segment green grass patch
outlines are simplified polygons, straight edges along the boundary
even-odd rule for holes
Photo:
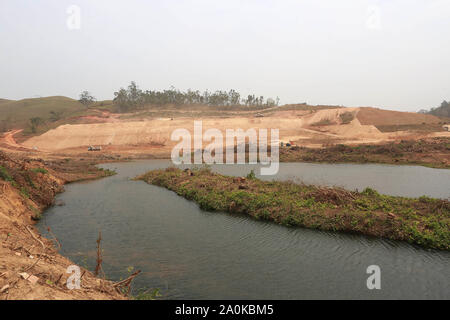
[[[57,96],[49,97],[25,99],[16,101],[10,101],[0,104],[0,123],[2,131],[15,128],[28,128],[30,119],[36,117],[40,118],[45,122],[50,124],[53,120],[55,112],[62,118],[72,115],[75,112],[84,110],[83,105],[76,100],[65,97]]]
[[[446,200],[427,198],[429,197],[411,198],[389,196],[380,194],[375,190],[367,188],[361,192],[349,191],[339,188],[329,188],[298,184],[290,182],[262,181],[251,175],[246,178],[229,177],[213,173],[206,167],[200,170],[184,171],[174,168],[163,170],[154,170],[136,178],[171,190],[187,199],[197,202],[202,210],[246,214],[258,219],[271,221],[288,226],[298,226],[322,230],[348,232],[405,241],[426,247],[439,249],[450,250],[450,202]]]
[[[0,166],[0,178],[4,180],[4,181],[8,181],[11,182],[15,180],[12,177],[8,172],[6,168],[2,166]]]
[[[48,172],[48,170],[44,168],[40,168],[40,167],[38,168],[32,168],[30,171],[37,173],[47,174]]]

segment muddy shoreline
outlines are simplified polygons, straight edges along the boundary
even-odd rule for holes
[[[81,289],[68,290],[66,283],[71,274],[67,272],[67,268],[75,263],[58,253],[59,245],[57,239],[47,239],[41,236],[33,225],[45,209],[54,204],[54,197],[59,193],[64,191],[64,184],[82,180],[95,179],[111,175],[113,172],[100,169],[94,166],[100,162],[90,159],[65,159],[48,161],[40,159],[32,159],[7,155],[0,151],[0,235],[1,239],[0,254],[0,300],[47,299],[51,300],[66,299],[84,300],[97,299],[105,300],[127,298],[115,287],[113,282],[95,276],[88,270],[80,266],[81,276]]]

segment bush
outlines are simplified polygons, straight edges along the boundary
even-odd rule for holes
[[[6,181],[12,181],[14,180],[10,174],[8,173],[7,169],[2,166],[0,166],[0,178]]]
[[[32,172],[46,174],[48,173],[48,170],[38,167],[40,168],[35,168],[31,169]]]
[[[247,179],[255,179],[256,177],[256,173],[255,175],[253,168],[247,176],[246,175]]]
[[[345,112],[339,115],[339,116],[341,120],[342,124],[347,124],[351,122],[354,118],[354,116],[352,112]]]
[[[360,193],[367,196],[379,196],[379,193],[375,190],[371,188],[367,187]]]

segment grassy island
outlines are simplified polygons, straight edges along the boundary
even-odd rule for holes
[[[244,178],[226,176],[214,173],[206,168],[190,170],[183,170],[175,168],[170,168],[163,170],[154,170],[136,178],[173,191],[187,199],[197,202],[203,210],[246,214],[258,219],[268,220],[288,226],[297,226],[322,230],[348,232],[405,241],[426,247],[446,250],[450,250],[450,202],[446,200],[434,199],[428,197],[410,198],[382,195],[369,188],[361,192],[349,191],[339,188],[320,187],[289,182],[264,181],[257,179],[251,174]]]

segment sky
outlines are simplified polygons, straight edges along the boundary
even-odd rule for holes
[[[267,97],[279,97],[282,104],[293,103],[325,104],[351,106],[372,106],[403,111],[414,111],[439,105],[445,99],[450,101],[450,0],[191,0],[169,0],[165,1],[141,0],[69,0],[0,0],[0,98],[16,99],[61,95],[76,98],[82,90],[89,90],[98,100],[112,99],[114,92],[134,81],[144,90],[161,90],[173,86],[181,90],[224,90],[235,89],[244,95],[253,93]]]

